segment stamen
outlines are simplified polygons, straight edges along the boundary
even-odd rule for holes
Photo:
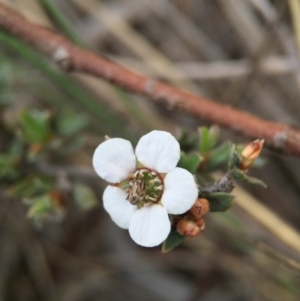
[[[153,202],[157,202],[161,196],[163,188],[163,182],[159,174],[146,168],[138,169],[133,173],[129,175],[129,183],[124,189],[127,194],[127,200],[133,205],[137,205],[138,208],[141,208],[144,204],[149,202],[149,201]]]
[[[162,190],[163,188],[163,186],[161,185],[159,186],[154,186],[154,190],[157,191],[158,190]]]
[[[162,180],[158,177],[157,177],[153,180],[157,183],[162,183]]]

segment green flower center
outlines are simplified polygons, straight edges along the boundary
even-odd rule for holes
[[[160,174],[152,170],[146,168],[142,168],[137,170],[132,174],[129,175],[129,182],[125,189],[125,191],[128,195],[126,199],[133,205],[137,205],[139,209],[146,204],[152,202],[156,203],[160,200],[164,187],[163,180]]]

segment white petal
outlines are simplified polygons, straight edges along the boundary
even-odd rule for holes
[[[117,187],[109,186],[105,190],[103,196],[103,204],[105,209],[109,214],[114,222],[120,227],[124,229],[128,229],[130,220],[133,214],[137,210],[136,206],[131,205],[129,201],[126,199],[127,195],[123,189]]]
[[[138,244],[145,247],[153,247],[158,245],[162,243],[167,237],[170,232],[171,226],[167,212],[165,208],[160,205],[153,204],[149,206],[141,208],[134,213],[130,221],[129,230],[130,235],[133,240]]]
[[[155,170],[159,172],[164,173],[168,172],[174,169],[179,161],[180,155],[180,147],[177,141],[170,133],[162,131],[153,131],[140,138],[136,148],[136,155],[138,159],[144,166]]]
[[[175,168],[174,170],[167,174],[164,180],[164,191],[162,196],[161,201],[163,205],[166,209],[169,214],[181,214],[189,210],[195,202],[198,196],[198,190],[194,178],[192,174],[186,170],[181,168]]]
[[[129,174],[134,171],[136,164],[136,158],[134,154],[133,148],[130,142],[126,140],[119,138],[114,138],[106,141],[100,144],[95,151],[93,158],[93,165],[95,170],[100,177],[107,181],[111,183],[118,183],[126,179]]]

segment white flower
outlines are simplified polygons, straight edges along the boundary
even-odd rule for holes
[[[160,244],[166,239],[171,229],[171,225],[168,214],[182,214],[189,210],[197,199],[198,190],[192,174],[184,169],[176,167],[180,157],[180,145],[171,134],[163,131],[152,131],[140,139],[136,147],[135,153],[130,142],[120,138],[110,139],[100,144],[94,153],[93,162],[95,170],[100,177],[115,185],[106,187],[103,196],[104,207],[116,224],[122,228],[129,229],[130,236],[137,244],[147,247],[152,247]]]

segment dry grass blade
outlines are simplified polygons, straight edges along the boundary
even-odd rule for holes
[[[169,80],[173,83],[180,87],[192,90],[196,90],[196,86],[191,85],[191,83],[178,82],[176,79],[176,74],[183,75],[180,71],[174,68],[172,63],[152,46],[139,34],[132,29],[129,24],[115,14],[103,4],[97,1],[89,0],[84,2],[76,0],[71,0],[79,6],[106,26],[112,34],[116,36],[119,40],[131,50],[139,57],[141,58],[162,77]]]
[[[248,193],[243,190],[239,186],[235,190],[236,198],[235,203],[243,209],[254,218],[262,225],[270,231],[279,239],[285,244],[293,248],[296,252],[300,253],[300,235],[298,231],[289,225],[284,221],[276,214],[266,207],[260,203],[252,196]]]
[[[300,55],[300,2],[297,0],[289,0],[288,3],[289,1],[290,10],[292,17],[296,38],[298,49],[298,55]]]

